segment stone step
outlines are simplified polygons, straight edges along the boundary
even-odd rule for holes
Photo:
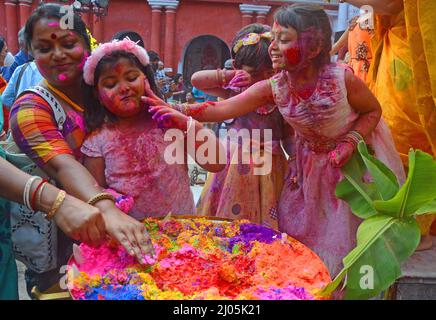
[[[391,289],[391,298],[398,300],[436,300],[436,237],[433,237],[433,249],[416,252],[402,265],[402,275]]]

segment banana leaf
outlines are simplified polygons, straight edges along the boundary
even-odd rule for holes
[[[348,265],[347,282],[345,299],[368,299],[372,297],[377,296],[380,292],[389,288],[401,274],[401,264],[411,256],[420,242],[420,231],[417,223],[413,218],[409,218],[402,220],[386,216],[376,216],[363,222],[358,231],[357,236],[358,244],[357,248],[364,246],[365,248],[358,257],[353,257],[353,263]],[[382,233],[375,235],[370,229],[375,228],[381,223],[385,224],[389,219],[394,219],[389,221],[389,225]],[[348,259],[344,259],[344,266]]]
[[[358,150],[366,167],[374,180],[380,199],[385,200],[389,200],[395,195],[396,195],[399,189],[399,185],[396,177],[394,173],[384,164],[379,160],[369,154],[367,147],[365,143],[359,143]]]
[[[366,170],[364,163],[360,154],[356,152],[348,162],[341,170],[345,178],[337,186],[335,192],[336,197],[345,201],[349,204],[354,214],[360,218],[365,219],[377,214],[377,212],[373,204],[373,199],[380,199],[376,187],[374,183],[364,183],[364,177]]]
[[[337,185],[337,195],[349,203],[354,214],[365,219],[359,227],[357,234],[357,246],[343,260],[344,267],[332,282],[321,293],[328,294],[334,291],[345,278],[344,285],[346,289],[345,299],[366,299],[376,296],[382,291],[390,287],[401,274],[401,265],[415,250],[419,243],[420,237],[419,227],[414,219],[414,215],[430,213],[436,209],[436,163],[431,156],[420,151],[409,151],[409,170],[406,182],[396,193],[392,195],[397,183],[393,173],[380,161],[369,155],[362,141],[358,146],[359,154],[353,155],[352,163],[342,168],[344,180]],[[374,181],[371,185],[362,182],[363,173],[367,168]],[[362,269],[371,271],[370,278],[362,273]],[[388,188],[381,192],[380,188]],[[361,282],[368,279],[369,283]],[[348,186],[350,190],[343,190]]]
[[[359,260],[368,248],[388,229],[394,224],[396,218],[385,216],[383,217],[377,216],[365,220],[359,227],[358,232],[357,246],[343,259],[343,263],[344,267],[341,271],[335,278],[322,292],[322,294],[327,295],[334,291],[338,286],[351,267]],[[347,283],[348,286],[348,280]]]
[[[416,211],[415,215],[419,215],[431,213],[436,213],[436,199],[428,203]]]
[[[405,183],[400,189],[398,193],[391,199],[387,201],[375,200],[374,205],[378,212],[399,217],[410,216],[414,215],[419,209],[428,204],[436,198],[436,161],[428,154],[418,150],[409,152],[409,169],[408,176]]]

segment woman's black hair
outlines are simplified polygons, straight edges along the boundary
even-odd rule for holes
[[[174,77],[173,81],[177,84],[178,80],[182,77],[183,77],[183,75],[179,73],[178,73],[174,75]]]
[[[49,3],[45,4],[41,4],[36,10],[35,9],[28,19],[25,26],[24,34],[26,49],[31,53],[31,43],[33,35],[34,29],[35,24],[40,20],[44,18],[55,18],[60,20],[64,17],[66,13],[62,10],[63,6],[53,3]],[[76,33],[85,41],[87,49],[90,50],[90,40],[87,31],[86,26],[79,14],[74,13],[73,18],[73,27],[72,31]]]
[[[234,60],[234,65],[236,69],[241,69],[242,65],[246,65],[255,68],[255,70],[259,70],[263,68],[272,68],[272,63],[271,59],[269,55],[268,48],[271,42],[270,40],[265,38],[261,38],[258,44],[241,46],[239,50],[236,53],[234,50],[236,43],[250,33],[254,33],[261,34],[271,30],[270,26],[255,23],[246,26],[239,31],[234,38],[231,45],[232,47],[232,57]]]
[[[116,39],[118,40],[122,40],[126,38],[127,37],[132,41],[144,48],[144,42],[142,38],[137,32],[129,30],[125,30],[117,32],[113,35],[112,40]]]
[[[332,30],[328,16],[321,6],[305,4],[296,4],[288,6],[284,6],[278,9],[274,16],[274,20],[280,25],[284,27],[290,27],[296,30],[298,36],[298,40],[302,49],[301,55],[305,55],[311,50],[320,46],[321,50],[319,54],[311,61],[319,68],[330,63],[330,53],[332,46],[331,42]]]
[[[104,106],[103,106],[98,98],[98,95],[95,89],[102,71],[108,66],[112,65],[122,58],[126,59],[141,70],[147,78],[151,89],[158,97],[163,98],[155,82],[152,67],[149,65],[145,66],[141,64],[137,57],[133,54],[122,50],[117,50],[103,57],[99,62],[94,73],[94,80],[95,86],[90,86],[83,83],[83,91],[84,103],[86,106],[84,114],[85,122],[88,130],[92,131],[101,127],[105,121],[114,122],[117,120],[117,116],[112,113]]]
[[[1,36],[0,37],[0,52],[2,51],[6,43],[5,39]]]

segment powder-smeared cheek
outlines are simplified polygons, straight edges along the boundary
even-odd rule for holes
[[[62,73],[58,75],[58,80],[61,81],[66,81],[68,79],[66,75]]]
[[[77,67],[79,70],[83,70],[84,66],[86,61],[89,56],[89,52],[88,51],[84,51],[86,52],[84,53],[81,61],[77,66]]]
[[[287,49],[284,53],[285,57],[289,64],[293,65],[297,65],[300,61],[300,51],[298,47],[294,47]]]
[[[99,91],[99,95],[101,103],[108,109],[111,111],[117,109],[119,105],[119,99],[114,95],[108,94],[105,89],[100,89]]]

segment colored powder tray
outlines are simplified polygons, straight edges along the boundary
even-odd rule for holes
[[[231,221],[208,217],[185,217],[158,219],[152,217],[143,221],[151,237],[156,254],[154,263],[150,265],[141,265],[119,245],[109,241],[97,249],[82,244],[74,249],[74,254],[69,263],[68,286],[73,299],[88,300],[119,300],[207,299],[302,300],[322,299],[317,293],[331,281],[328,270],[319,257],[304,245],[287,235],[247,221]]]

